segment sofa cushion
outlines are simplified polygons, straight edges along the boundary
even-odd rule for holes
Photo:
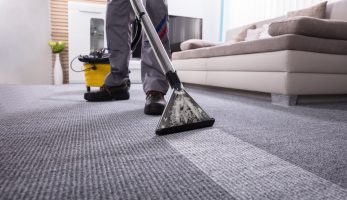
[[[271,38],[272,37],[269,33],[269,28],[270,24],[266,24],[262,25],[262,31],[260,35],[259,39]]]
[[[245,41],[250,41],[260,39],[271,38],[271,35],[269,35],[269,25],[271,24],[265,24],[260,27],[261,28],[252,29],[248,29],[247,31],[247,35],[245,39]]]
[[[185,41],[181,43],[180,47],[182,51],[193,49],[196,49],[206,47],[210,47],[218,45],[217,43],[216,43],[205,41],[198,39],[192,39]]]
[[[247,35],[245,39],[245,41],[250,41],[259,39],[261,34],[263,30],[262,27],[261,28],[253,29],[248,29],[247,31]]]
[[[255,29],[256,27],[256,25],[249,25],[251,26],[247,26],[242,29],[242,30],[232,37],[232,41],[237,42],[239,42],[244,41],[247,36],[247,31],[250,29]]]
[[[185,51],[181,52],[177,52],[173,54],[173,59],[182,59],[205,58],[223,56],[257,53],[278,51],[285,50],[293,50],[314,52],[332,54],[347,55],[347,40],[339,40],[327,39],[312,37],[305,36],[301,35],[287,34],[266,39],[262,39],[251,41],[243,42],[239,42],[234,44],[228,45],[222,45],[218,46]]]
[[[315,37],[335,39],[343,40],[347,40],[347,22],[343,21],[327,20],[308,17],[293,17],[295,18],[290,18],[282,21],[274,22],[270,24],[269,31],[270,35],[275,36],[287,34],[295,34]]]
[[[317,4],[317,5],[304,9],[293,11],[287,13],[287,17],[304,16],[306,16],[318,18],[325,18],[326,9],[327,5],[327,1],[325,1],[325,2]]]

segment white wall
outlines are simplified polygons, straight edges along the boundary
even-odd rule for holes
[[[220,22],[221,0],[168,0],[169,14],[172,15],[177,15],[190,17],[194,17],[203,18],[203,40],[214,41],[216,42],[219,41]]]
[[[48,84],[52,83],[51,55],[49,47],[47,43],[50,38],[50,24],[49,5],[50,1],[44,0],[29,0],[22,1],[4,0],[0,0],[0,52],[0,84]]]
[[[320,2],[327,1],[325,0],[241,0],[225,0],[225,5],[224,16],[225,20],[224,26],[224,30],[237,27],[244,25],[249,24],[253,22],[269,19],[284,15],[289,11],[300,9],[314,5]]]

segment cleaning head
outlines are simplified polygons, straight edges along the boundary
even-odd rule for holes
[[[180,132],[199,128],[208,127],[213,125],[215,120],[209,117],[207,113],[200,107],[184,89],[180,90],[173,90],[170,100],[166,107],[156,130],[156,135],[162,135]]]

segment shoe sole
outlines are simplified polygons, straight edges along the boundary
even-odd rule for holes
[[[97,102],[108,101],[117,100],[115,101],[124,100],[128,100],[130,97],[129,92],[124,92],[120,93],[117,93],[117,95],[114,95],[106,97],[101,97],[101,98],[96,95],[94,95],[91,93],[85,93],[84,95],[84,99],[90,102]]]
[[[165,108],[165,105],[154,103],[151,104],[147,106],[145,106],[144,111],[145,114],[150,115],[162,115],[163,112]]]

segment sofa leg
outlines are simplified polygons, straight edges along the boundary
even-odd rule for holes
[[[271,94],[272,105],[273,104],[281,106],[295,106],[297,103],[297,97],[299,96],[295,95],[289,95],[275,94]]]

